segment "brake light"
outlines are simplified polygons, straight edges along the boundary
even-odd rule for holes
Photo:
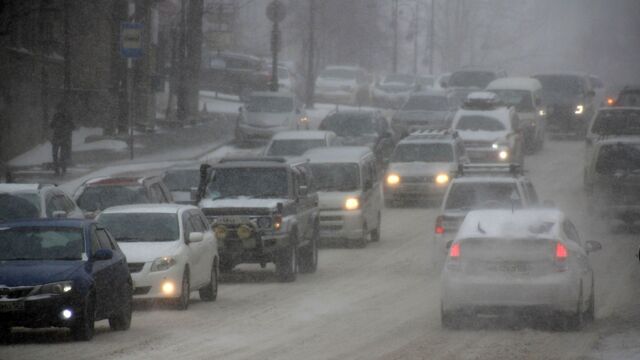
[[[443,216],[439,216],[436,218],[435,229],[435,233],[438,234],[443,234],[445,233],[445,229],[443,225]]]
[[[556,260],[566,260],[568,256],[568,252],[567,249],[564,244],[563,244],[559,242],[557,243],[556,244],[556,249],[555,254]]]
[[[607,105],[611,106],[615,104],[615,99],[611,98],[610,96],[608,99],[607,97]]]
[[[458,259],[460,256],[460,245],[459,243],[455,243],[451,245],[449,252],[449,257],[453,259]]]

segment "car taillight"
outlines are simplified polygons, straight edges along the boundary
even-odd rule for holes
[[[554,260],[556,267],[558,271],[566,271],[568,268],[567,260],[568,258],[568,250],[564,244],[560,242],[557,242],[555,248],[555,255]]]
[[[449,257],[452,259],[459,259],[460,257],[460,243],[456,243],[452,244],[449,250]]]
[[[438,234],[443,234],[445,233],[445,229],[443,225],[443,216],[439,216],[436,218],[435,227],[435,233]]]
[[[274,217],[273,222],[273,226],[275,230],[279,230],[281,228],[282,222],[283,219],[281,214],[276,214]]]

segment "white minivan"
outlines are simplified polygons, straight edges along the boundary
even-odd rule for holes
[[[167,204],[146,204],[144,205],[131,205],[108,208],[101,213],[97,220],[109,230],[126,256],[134,286],[134,299],[156,299],[167,300],[181,310],[188,308],[191,291],[198,290],[201,300],[213,301],[217,298],[218,284],[218,266],[219,262],[216,239],[205,216],[199,208],[189,205]]]
[[[307,151],[302,157],[308,159],[318,193],[320,213],[320,240],[346,240],[348,246],[365,247],[369,241],[378,241],[380,237],[382,199],[375,154],[367,147],[356,146],[348,147],[337,147],[318,148]]]

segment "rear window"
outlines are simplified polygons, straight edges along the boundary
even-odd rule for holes
[[[640,106],[640,91],[625,91],[620,94],[619,98],[616,102],[617,107],[618,106],[624,106],[635,107]]]
[[[613,145],[602,146],[598,154],[598,158],[596,164],[596,172],[605,175],[610,175],[619,174],[623,175],[631,173],[640,174],[640,144],[611,144]]]
[[[79,207],[85,211],[94,211],[103,210],[109,207],[121,205],[134,204],[149,203],[150,201],[146,194],[144,186],[89,186],[83,192],[76,201]]]
[[[513,208],[517,209],[522,207],[522,200],[519,194],[515,183],[468,183],[461,182],[453,184],[446,201],[445,209],[452,210],[460,210],[467,211],[480,208]]]
[[[615,110],[613,111],[600,111],[594,121],[592,128],[592,133],[599,135],[640,135],[640,110]]]
[[[501,131],[506,130],[505,125],[497,119],[490,117],[479,115],[467,115],[465,116],[461,116],[456,126],[456,130],[481,131]]]

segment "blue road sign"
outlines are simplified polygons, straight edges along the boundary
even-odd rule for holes
[[[143,43],[142,39],[144,26],[140,23],[125,23],[121,23],[120,44],[120,51],[122,56],[126,58],[138,58],[143,56]]]

